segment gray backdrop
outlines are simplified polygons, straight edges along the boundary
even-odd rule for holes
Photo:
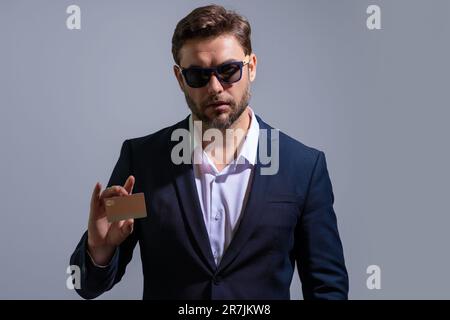
[[[259,61],[251,106],[267,122],[306,144],[323,150],[326,154],[335,195],[335,206],[350,279],[350,299],[387,299],[450,298],[450,279],[448,190],[450,154],[448,140],[450,132],[448,124],[450,5],[450,1],[364,1],[270,1],[216,1],[249,17],[253,30],[253,47]],[[66,288],[66,271],[70,255],[86,227],[91,193],[96,180],[106,186],[124,139],[142,136],[179,121],[189,113],[172,72],[171,39],[176,23],[194,8],[210,3],[206,1],[34,1],[0,0],[0,128],[1,138],[0,177],[1,220],[0,225],[0,298],[79,299],[75,292]],[[120,284],[100,298],[142,299],[142,273],[138,249]],[[368,30],[366,9],[371,3],[381,6],[382,30]],[[81,6],[81,30],[67,30],[66,9],[71,3]],[[368,290],[366,268],[373,263],[381,268],[381,290]],[[291,288],[293,300],[301,298],[300,284],[296,274]]]

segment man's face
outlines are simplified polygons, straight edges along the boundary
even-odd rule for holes
[[[221,83],[213,73],[208,83],[204,87],[198,88],[193,88],[188,85],[183,77],[180,70],[174,65],[174,71],[181,89],[185,96],[188,105],[196,120],[201,120],[205,128],[227,129],[239,118],[248,105],[250,98],[250,83],[254,80],[256,73],[256,57],[253,53],[249,56],[245,56],[244,50],[234,36],[228,35],[224,35],[216,38],[200,39],[193,39],[186,42],[181,49],[180,54],[180,67],[187,68],[194,66],[206,68],[220,65],[231,60],[238,61],[251,61],[242,68],[242,78],[237,82],[230,84]],[[227,104],[219,106],[213,104],[221,100]]]

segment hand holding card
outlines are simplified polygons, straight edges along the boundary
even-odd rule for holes
[[[121,208],[127,208],[127,205],[123,206],[121,201],[118,202],[118,210],[116,207],[116,201],[109,202],[107,210],[106,202],[111,199],[118,197],[124,198],[132,196],[132,192],[135,182],[134,176],[130,175],[123,186],[115,185],[109,187],[102,191],[101,183],[97,182],[92,193],[88,226],[88,237],[87,241],[88,251],[96,264],[100,265],[104,265],[108,264],[117,247],[133,232],[134,218],[121,220]],[[134,210],[132,205],[132,210],[125,210],[126,214],[139,212],[142,216],[142,210]],[[112,212],[111,217],[115,222],[109,222],[106,210]],[[142,199],[137,202],[141,204],[136,209],[142,209]],[[114,217],[116,212],[118,216]]]

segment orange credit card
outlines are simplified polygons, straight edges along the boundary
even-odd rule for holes
[[[143,218],[147,216],[146,209],[145,198],[144,193],[138,193],[125,196],[118,196],[105,199],[105,206],[107,218],[109,222],[112,222],[124,220],[132,218],[136,219],[139,218]]]

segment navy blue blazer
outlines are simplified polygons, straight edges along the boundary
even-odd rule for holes
[[[124,141],[120,154],[107,186],[123,185],[130,174],[136,178],[133,193],[144,192],[148,217],[135,220],[134,232],[118,247],[108,267],[100,268],[93,265],[86,253],[87,241],[86,231],[69,260],[72,265],[79,265],[81,272],[81,288],[76,290],[82,298],[91,299],[110,289],[121,280],[131,259],[135,245],[139,243],[142,263],[144,283],[143,299],[290,299],[290,286],[296,261],[302,285],[304,299],[348,299],[348,278],[333,205],[334,198],[324,153],[315,149],[308,147],[279,131],[279,169],[276,175],[261,175],[261,168],[267,166],[258,155],[248,200],[239,225],[229,246],[226,250],[219,265],[215,265],[197,193],[192,164],[174,164],[171,160],[171,150],[180,141],[171,141],[171,133],[178,128],[188,129],[188,117],[178,123],[147,136]],[[264,138],[269,146],[275,137],[260,134],[258,152]],[[274,129],[257,116],[260,129]]]

